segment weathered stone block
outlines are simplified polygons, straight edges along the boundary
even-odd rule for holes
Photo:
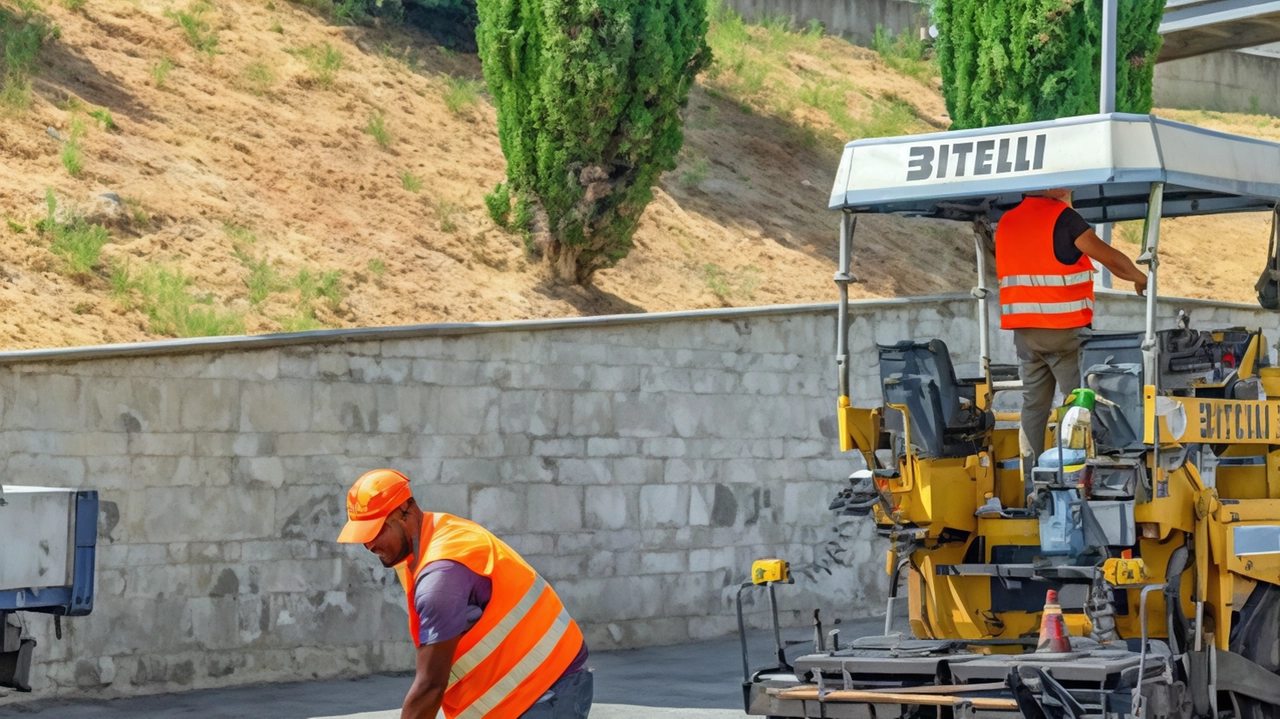
[[[540,390],[514,390],[504,392],[498,397],[499,417],[499,430],[505,433],[522,433],[537,437],[547,437],[555,435],[571,416],[571,399],[567,394]]]
[[[78,457],[60,457],[44,455],[16,455],[9,458],[5,464],[4,483],[9,484],[66,487],[83,487],[88,486],[85,481],[85,460]]]
[[[528,501],[528,526],[531,531],[575,531],[582,528],[583,491],[581,487],[550,485],[535,485],[529,487],[527,495]]]
[[[683,573],[688,570],[688,554],[684,552],[645,552],[640,555],[640,572],[644,574],[666,574]]]
[[[550,438],[533,440],[531,452],[536,456],[555,457],[579,457],[585,454],[586,439],[581,438]]]
[[[239,429],[243,432],[304,432],[310,428],[313,410],[312,393],[313,384],[307,381],[295,380],[277,380],[268,384],[246,382],[241,384]]]
[[[330,433],[311,432],[307,433],[288,433],[276,435],[274,439],[274,449],[271,453],[282,457],[299,456],[331,455],[345,453],[347,445],[347,435],[343,433]]]
[[[348,357],[349,373],[352,379],[357,382],[370,383],[383,383],[400,384],[410,376],[412,364],[410,359],[356,356]]]
[[[668,437],[672,434],[673,423],[672,410],[665,395],[640,392],[642,393],[617,393],[613,395],[614,426],[618,435],[622,437],[655,438]]]
[[[646,528],[669,527],[681,527],[686,525],[688,517],[688,486],[664,485],[646,485],[640,489],[640,512],[641,526]]]
[[[83,427],[80,399],[84,380],[78,377],[52,374],[47,375],[19,372],[11,375],[12,401],[6,409],[4,419],[6,428],[50,430],[74,430]]]
[[[275,537],[274,516],[275,491],[268,489],[238,487],[233,491],[214,487],[156,487],[144,494],[145,501],[130,504],[127,518],[121,518],[132,534],[148,542],[219,541]]]
[[[431,385],[460,386],[473,386],[479,383],[479,363],[460,361],[453,359],[415,359],[412,364],[411,375],[415,381]]]
[[[316,431],[327,432],[357,432],[362,433],[379,431],[379,414],[377,410],[377,391],[373,385],[345,382],[314,384],[311,408],[311,428]]]
[[[500,392],[497,388],[481,387],[437,387],[432,394],[432,399],[424,409],[424,431],[448,434],[465,435],[489,433],[498,431],[498,399]]]
[[[198,376],[211,378],[258,381],[270,381],[276,379],[279,374],[279,351],[274,349],[250,352],[228,352],[209,358],[206,366],[201,369]]]
[[[615,417],[611,394],[596,392],[582,392],[573,394],[569,425],[561,430],[565,434],[580,436],[595,436],[613,434]]]
[[[472,492],[469,518],[494,532],[520,531],[528,526],[526,518],[526,505],[527,491],[533,486],[517,485],[513,486],[475,487]]]
[[[687,452],[687,446],[685,441],[677,438],[661,437],[644,440],[642,451],[645,456],[657,458],[677,458],[685,456]]]
[[[638,499],[638,493],[635,489],[612,486],[588,486],[585,491],[585,527],[595,529],[623,529],[633,520],[635,509],[629,509]]]

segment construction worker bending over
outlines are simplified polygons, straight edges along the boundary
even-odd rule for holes
[[[424,513],[413,499],[408,478],[392,469],[378,469],[362,475],[349,490],[347,501],[348,520],[337,541],[364,544],[387,567],[394,568],[407,594],[410,633],[416,646],[416,675],[403,704],[401,719],[435,719],[441,708],[448,719],[585,719],[593,700],[593,676],[585,666],[588,652],[581,632],[547,582],[509,546],[476,523],[444,513]]]
[[[1056,189],[1028,194],[1018,206],[1003,215],[998,224],[995,239],[996,268],[999,281],[1002,329],[1013,330],[1023,390],[1020,441],[1024,472],[1031,467],[1042,452],[1056,385],[1064,394],[1078,387],[1080,380],[1079,347],[1090,334],[1094,303],[1093,258],[1122,280],[1133,282],[1138,295],[1144,295],[1148,277],[1125,255],[1103,242],[1081,215],[1069,205],[1071,190]]]

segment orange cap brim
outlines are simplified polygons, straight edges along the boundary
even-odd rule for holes
[[[348,520],[336,541],[340,543],[352,543],[363,544],[371,541],[378,536],[385,521],[386,516],[373,519],[363,520]]]

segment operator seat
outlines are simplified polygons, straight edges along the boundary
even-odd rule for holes
[[[910,439],[917,456],[936,458],[968,456],[977,453],[981,436],[994,425],[994,414],[976,409],[976,380],[957,380],[947,346],[942,340],[934,339],[922,343],[905,340],[892,345],[878,345],[883,396],[886,405],[905,405],[911,418]],[[884,427],[892,435],[894,452],[901,457],[906,451],[901,412],[885,412]]]

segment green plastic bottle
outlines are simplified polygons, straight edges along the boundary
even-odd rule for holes
[[[1097,398],[1093,390],[1081,388],[1072,391],[1066,399],[1059,431],[1063,448],[1087,450],[1088,456],[1092,456],[1091,415]]]
[[[1094,409],[1096,401],[1096,393],[1092,390],[1084,388],[1077,388],[1068,395],[1065,401],[1065,406],[1072,407],[1082,407],[1092,412]]]

